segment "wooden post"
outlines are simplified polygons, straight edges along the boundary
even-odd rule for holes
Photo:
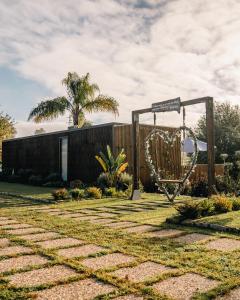
[[[140,164],[139,157],[139,115],[138,113],[133,111],[132,114],[132,147],[133,167],[133,186],[131,198],[132,200],[136,200],[140,199],[139,180],[139,162]]]
[[[208,196],[211,197],[211,196],[214,192],[215,180],[215,154],[214,143],[215,145],[214,136],[214,105],[213,98],[209,97],[206,101],[206,120],[207,140],[207,151],[208,171]]]

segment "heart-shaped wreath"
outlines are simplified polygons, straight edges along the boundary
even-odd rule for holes
[[[180,192],[184,186],[184,185],[192,173],[195,167],[197,161],[198,153],[197,139],[196,139],[195,135],[191,129],[185,126],[181,126],[181,127],[177,129],[172,133],[156,128],[153,129],[148,135],[145,140],[145,156],[147,164],[150,169],[150,174],[155,181],[157,186],[158,186],[159,190],[162,188],[167,197],[170,202],[173,202],[175,198]],[[151,148],[150,143],[159,137],[165,143],[173,147],[178,138],[181,138],[182,131],[183,132],[187,133],[189,137],[193,139],[194,148],[194,152],[191,156],[191,160],[190,167],[183,175],[180,179],[176,180],[167,180],[162,178],[161,171],[163,170],[157,169],[153,161],[152,156],[150,149]],[[175,185],[174,193],[170,194],[166,186],[167,181]]]

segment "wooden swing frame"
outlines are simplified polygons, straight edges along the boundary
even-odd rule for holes
[[[214,145],[215,141],[214,126],[214,102],[212,97],[203,97],[201,98],[193,99],[181,102],[180,101],[180,106],[184,108],[184,107],[198,104],[205,103],[206,126],[207,130],[207,150],[208,178],[208,196],[211,197],[215,190],[215,152]],[[139,168],[140,164],[140,158],[139,151],[140,153],[139,142],[139,116],[143,114],[153,112],[153,108],[151,107],[149,108],[132,111],[132,133],[133,147],[132,151],[133,165],[133,185],[132,194],[130,199],[137,200],[141,198],[139,187],[140,172]],[[172,180],[164,180],[163,179],[164,183],[173,182]]]

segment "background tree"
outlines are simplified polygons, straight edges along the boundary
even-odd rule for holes
[[[228,161],[234,161],[234,156],[236,151],[240,150],[240,107],[237,105],[232,105],[228,102],[220,103],[215,102],[215,113],[214,117],[215,133],[216,158],[216,163],[221,163],[223,162],[221,154],[228,154]],[[205,116],[202,116],[198,122],[195,132],[198,139],[206,141],[206,121]],[[204,154],[204,159],[206,156]]]
[[[12,118],[7,114],[5,114],[2,112],[0,112],[0,161],[2,161],[2,141],[5,139],[12,138],[16,134],[16,130],[14,126],[14,122]]]
[[[100,94],[100,90],[97,84],[91,84],[89,81],[90,77],[88,72],[85,76],[79,77],[77,73],[68,73],[67,77],[61,82],[66,86],[68,97],[58,97],[53,99],[40,102],[30,113],[28,120],[32,119],[36,122],[40,122],[44,120],[51,120],[63,115],[69,110],[73,123],[73,125],[77,127],[82,127],[86,122],[85,113],[100,112],[110,112],[118,115],[118,102],[114,98],[104,95]]]
[[[46,132],[44,128],[38,128],[40,129],[36,129],[34,133],[36,135],[46,133]]]

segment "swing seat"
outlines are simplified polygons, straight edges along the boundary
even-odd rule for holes
[[[181,180],[176,180],[166,179],[162,179],[158,181],[161,183],[170,183],[181,184],[184,182]]]

